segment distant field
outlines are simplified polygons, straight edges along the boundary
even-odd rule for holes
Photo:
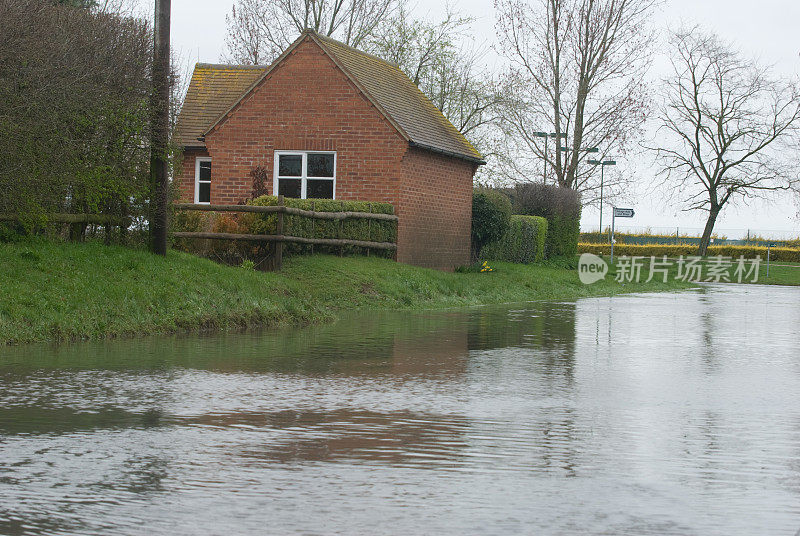
[[[795,286],[800,286],[800,263],[794,262],[771,262],[768,271],[766,260],[760,264],[757,279],[754,283],[761,284]],[[669,278],[673,279],[678,277],[678,269],[677,264],[678,258],[668,258],[673,264],[669,271]],[[610,268],[609,278],[615,277],[620,269],[620,257],[615,255],[615,265]],[[715,263],[712,259],[707,259],[700,262],[703,267],[704,281],[707,279],[708,268]],[[650,260],[648,257],[643,263],[642,269],[645,277],[649,276],[649,264]],[[725,280],[719,281],[725,283],[737,283],[733,267],[730,271],[731,276],[729,280]],[[744,279],[746,283],[751,283],[752,277]],[[607,262],[611,259],[607,256],[602,256]],[[748,260],[748,268],[751,267]]]

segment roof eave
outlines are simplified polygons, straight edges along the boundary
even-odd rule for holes
[[[485,165],[488,163],[482,158],[463,154],[443,149],[433,146],[412,141],[408,144],[412,147],[444,155],[450,157],[467,161],[477,165]]]

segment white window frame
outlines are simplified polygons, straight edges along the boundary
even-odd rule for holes
[[[213,163],[212,166],[212,179],[200,181],[200,164],[203,162],[212,162],[212,157],[196,157],[195,168],[195,177],[194,200],[195,204],[210,204],[210,196],[208,202],[199,202],[199,188],[200,182],[207,183],[210,185],[213,179]]]
[[[330,180],[333,182],[333,195],[332,199],[336,199],[337,179],[337,163],[338,159],[337,152],[333,151],[320,151],[310,150],[308,151],[275,151],[273,166],[273,191],[274,195],[278,195],[279,187],[279,178],[290,179],[301,179],[301,199],[307,199],[307,179]],[[333,166],[333,177],[309,177],[307,174],[307,158],[308,154],[332,154],[334,159]],[[301,176],[295,177],[279,177],[279,156],[302,156],[301,172]]]

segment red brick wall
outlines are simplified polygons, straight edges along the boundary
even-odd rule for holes
[[[403,165],[404,179],[399,206],[400,222],[398,230],[398,261],[421,266],[449,270],[469,263],[472,207],[472,188],[475,165],[465,161],[455,159],[427,151],[412,148],[408,151]]]
[[[182,155],[181,166],[176,176],[176,185],[180,200],[184,202],[194,202],[195,177],[196,167],[196,157],[208,157],[209,155],[205,149],[186,149]]]
[[[315,43],[307,41],[302,43],[214,130],[205,139],[212,162],[211,202],[215,204],[234,204],[250,196],[252,184],[250,172],[255,166],[264,166],[269,174],[268,187],[271,193],[274,152],[278,150],[328,150],[337,152],[336,195],[338,199],[349,200],[361,199],[396,204],[400,181],[400,164],[408,144]],[[182,181],[191,185],[180,189],[186,193],[186,200],[191,200],[194,184],[194,154],[186,165]]]
[[[271,194],[274,151],[328,150],[337,152],[336,197],[343,200],[358,200],[393,203],[400,218],[397,257],[402,262],[448,269],[467,263],[469,255],[469,227],[473,166],[465,162],[409,148],[409,144],[315,43],[308,41],[302,43],[205,138],[208,152],[212,158],[211,203],[216,204],[234,204],[249,197],[252,185],[251,170],[257,166],[265,167],[269,175],[268,188]],[[206,154],[187,150],[178,187],[184,201],[193,202],[195,158]],[[413,222],[406,215],[420,220]]]

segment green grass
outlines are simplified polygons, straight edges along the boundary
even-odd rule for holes
[[[761,268],[761,275],[759,283],[764,284],[800,286],[800,263],[779,262],[771,263],[769,277],[766,277],[766,264],[764,263]]]
[[[164,259],[145,252],[95,243],[67,244],[36,240],[0,246],[0,343],[15,343],[91,339],[148,334],[210,330],[237,330],[242,328],[330,321],[341,311],[359,309],[429,309],[536,300],[559,300],[628,292],[673,290],[691,286],[680,282],[621,285],[610,279],[586,287],[579,282],[576,271],[563,264],[531,265],[492,263],[494,273],[448,273],[413,267],[377,258],[317,256],[290,258],[281,273],[265,273],[222,265],[173,250]]]

